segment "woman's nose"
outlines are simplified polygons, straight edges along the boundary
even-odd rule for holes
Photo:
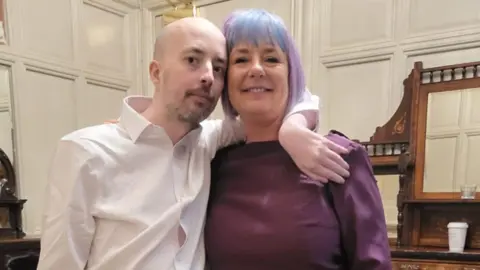
[[[254,61],[252,64],[250,71],[250,77],[262,77],[266,74],[265,73],[264,69],[262,65],[259,61]]]

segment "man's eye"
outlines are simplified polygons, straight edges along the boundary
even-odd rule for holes
[[[187,57],[186,60],[189,64],[193,64],[197,63],[198,59],[197,61],[197,58],[193,57]]]

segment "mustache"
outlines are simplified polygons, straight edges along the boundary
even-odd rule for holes
[[[213,103],[214,101],[214,97],[210,94],[210,89],[206,88],[202,88],[200,89],[190,90],[186,91],[185,96],[187,97],[192,96],[196,96],[201,97],[206,99],[210,102]]]

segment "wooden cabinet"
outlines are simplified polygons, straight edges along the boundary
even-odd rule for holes
[[[468,125],[463,129],[463,124],[472,122],[473,108],[470,104],[475,97],[480,95],[480,62],[476,62],[429,68],[423,68],[422,62],[416,62],[410,74],[404,81],[404,94],[399,106],[387,123],[377,128],[368,142],[361,142],[369,153],[375,175],[392,174],[399,175],[399,190],[397,196],[397,238],[392,249],[393,269],[417,269],[480,270],[480,190],[475,194],[468,196],[459,194],[460,184],[478,183],[479,176],[471,171],[467,173],[465,168],[477,166],[480,149],[480,145],[471,143],[467,151],[461,152],[461,158],[455,159],[460,150],[456,145],[466,145],[466,141],[459,141],[451,146],[432,144],[433,139],[450,138],[444,134],[448,129],[429,131],[434,126],[448,126],[438,119],[453,119],[451,126],[458,126],[461,134],[473,134]],[[448,253],[448,222],[460,222],[469,224],[464,253]],[[452,170],[447,164],[457,164]],[[449,147],[455,150],[443,151]]]
[[[428,261],[420,260],[416,261],[404,260],[393,260],[393,270],[480,270],[480,265],[476,264],[477,265],[471,264],[460,264],[457,262],[444,262]]]
[[[40,239],[15,239],[13,240],[0,240],[0,270],[36,270],[40,251]]]
[[[398,248],[392,247],[392,254],[393,270],[407,269],[414,270],[480,270],[480,253],[469,251],[462,253],[451,253],[443,248]]]

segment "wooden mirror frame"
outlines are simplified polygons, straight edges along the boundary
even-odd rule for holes
[[[387,122],[382,126],[376,127],[375,131],[368,141],[361,143],[368,152],[372,166],[375,175],[398,175],[399,188],[396,201],[397,213],[397,225],[396,227],[397,235],[396,239],[392,239],[391,245],[402,246],[402,239],[408,238],[409,227],[403,225],[409,221],[407,215],[405,215],[406,203],[410,198],[412,177],[413,173],[412,169],[414,165],[414,156],[410,149],[414,148],[414,143],[412,136],[415,127],[412,116],[414,112],[413,108],[414,90],[412,82],[416,80],[416,73],[411,72],[408,78],[403,81],[404,87],[404,93],[401,101],[395,112]],[[387,147],[392,145],[401,151],[394,153],[386,151]]]
[[[428,200],[457,201],[461,200],[460,196],[460,192],[423,192],[424,180],[425,152],[428,97],[429,93],[437,93],[447,91],[454,91],[473,88],[480,88],[480,62],[475,62],[423,69],[421,62],[415,64],[415,68],[411,71],[415,74],[412,87],[415,89],[413,108],[415,112],[416,124],[413,141],[415,142],[413,151],[416,157],[413,181],[414,200]],[[480,201],[480,192],[477,192],[476,197],[473,201]],[[467,78],[467,73],[471,75]]]
[[[0,45],[5,45],[7,44],[6,31],[6,17],[5,0],[0,0]]]

